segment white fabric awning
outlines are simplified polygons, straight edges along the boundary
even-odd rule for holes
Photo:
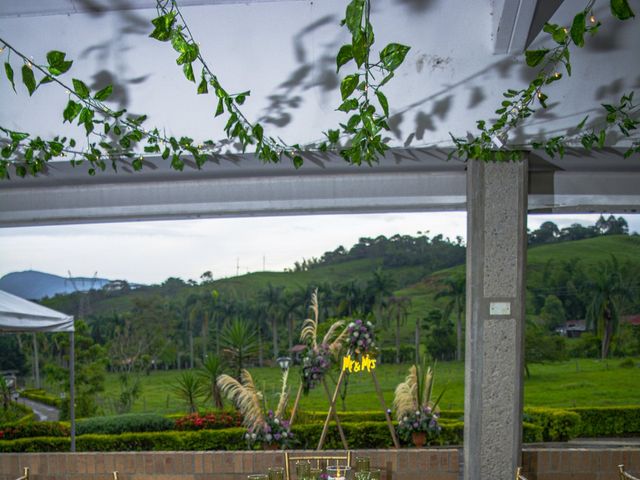
[[[53,310],[0,290],[0,331],[5,332],[74,332],[74,322],[73,317],[57,311]]]

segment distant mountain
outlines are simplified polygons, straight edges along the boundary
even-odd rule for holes
[[[66,294],[73,293],[77,291],[89,291],[91,288],[96,289],[100,289],[107,284],[111,283],[110,279],[79,277],[66,278],[60,276],[32,270],[10,273],[0,278],[0,289],[26,299],[35,300],[39,300],[45,297],[51,297],[57,294]]]

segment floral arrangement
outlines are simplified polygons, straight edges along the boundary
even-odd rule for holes
[[[429,437],[437,436],[442,428],[438,425],[439,410],[438,404],[444,392],[434,401],[432,401],[434,378],[434,373],[431,367],[412,365],[405,380],[396,387],[393,404],[398,422],[397,430],[399,437],[406,441],[412,439],[417,444],[413,434],[424,433]]]
[[[294,439],[294,435],[290,430],[289,422],[285,420],[281,420],[274,414],[273,410],[269,410],[265,418],[265,424],[254,429],[249,428],[245,435],[245,439],[250,447],[256,444],[269,445],[274,445],[281,448],[290,447]]]
[[[208,429],[219,429],[224,428],[237,427],[242,424],[242,416],[237,412],[232,413],[222,412],[217,413],[209,413],[202,415],[198,413],[195,413],[184,416],[176,420],[175,426],[176,430],[186,431]]]
[[[431,437],[440,434],[441,428],[438,423],[438,414],[432,410],[432,408],[428,406],[421,406],[418,410],[405,413],[403,417],[398,420],[397,430],[399,437],[408,442],[414,432],[424,432]]]
[[[307,347],[302,362],[302,367],[301,371],[303,391],[306,395],[313,388],[320,384],[341,349],[346,336],[346,329],[340,334],[336,333],[343,325],[343,321],[337,321],[333,323],[323,338],[321,342],[318,342],[317,335],[319,320],[318,292],[317,288],[312,294],[310,308],[313,314],[313,318],[309,318],[304,321],[301,332],[300,339]]]
[[[359,319],[351,322],[346,329],[347,337],[345,344],[349,350],[358,354],[362,354],[375,352],[376,349],[373,324],[369,321],[364,322],[363,320]]]
[[[301,372],[302,378],[303,392],[306,394],[320,383],[329,369],[332,361],[329,345],[323,343],[314,348],[308,347],[302,360],[302,368]]]
[[[293,438],[288,421],[283,420],[289,396],[287,382],[289,370],[284,370],[282,378],[282,386],[279,396],[278,406],[275,411],[267,409],[263,393],[258,391],[249,371],[242,369],[239,381],[229,375],[223,374],[218,377],[217,384],[223,394],[236,405],[243,418],[242,424],[248,429],[244,436],[250,448],[257,443],[269,448],[285,448],[291,445]]]

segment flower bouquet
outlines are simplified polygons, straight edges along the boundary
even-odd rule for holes
[[[374,353],[376,349],[373,324],[369,321],[364,322],[363,320],[359,319],[349,322],[349,324],[346,330],[346,339],[345,344],[348,350],[360,355],[370,353]]]

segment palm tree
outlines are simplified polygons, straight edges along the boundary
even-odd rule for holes
[[[400,327],[405,323],[411,303],[411,299],[407,297],[390,296],[388,303],[388,309],[390,316],[394,318],[395,322],[395,331],[396,353],[396,363],[400,364]]]
[[[200,377],[206,385],[208,390],[207,397],[211,399],[214,407],[219,410],[223,409],[223,404],[221,392],[217,385],[217,378],[222,372],[223,365],[221,359],[216,355],[210,355],[205,360],[199,372]]]
[[[275,286],[270,283],[265,287],[267,288],[260,292],[260,297],[264,305],[265,310],[271,324],[273,344],[273,360],[277,359],[279,355],[278,328],[278,322],[282,317],[284,297],[284,287],[280,286]]]
[[[466,296],[466,281],[464,275],[458,275],[446,278],[442,282],[444,288],[436,294],[435,299],[444,298],[449,299],[445,308],[444,318],[448,319],[454,310],[456,313],[456,360],[460,361],[463,357],[462,352],[463,339],[462,320],[462,316],[465,308]]]
[[[621,268],[616,257],[612,255],[610,260],[599,264],[595,275],[588,284],[587,291],[591,299],[587,309],[587,318],[588,326],[595,329],[601,337],[601,358],[604,359],[608,357],[611,341],[618,328],[620,310],[623,301],[633,299],[633,290],[627,279],[626,270]]]
[[[254,329],[248,322],[244,322],[238,319],[234,320],[226,324],[221,337],[221,344],[223,348],[223,352],[228,356],[228,362],[233,368],[238,378],[240,378],[241,373],[245,365],[257,352],[257,346],[254,335]]]
[[[197,404],[201,398],[207,395],[207,386],[203,383],[201,378],[188,371],[184,371],[177,380],[177,384],[171,386],[172,391],[182,400],[184,401],[187,406],[189,413],[195,413],[197,410]]]

